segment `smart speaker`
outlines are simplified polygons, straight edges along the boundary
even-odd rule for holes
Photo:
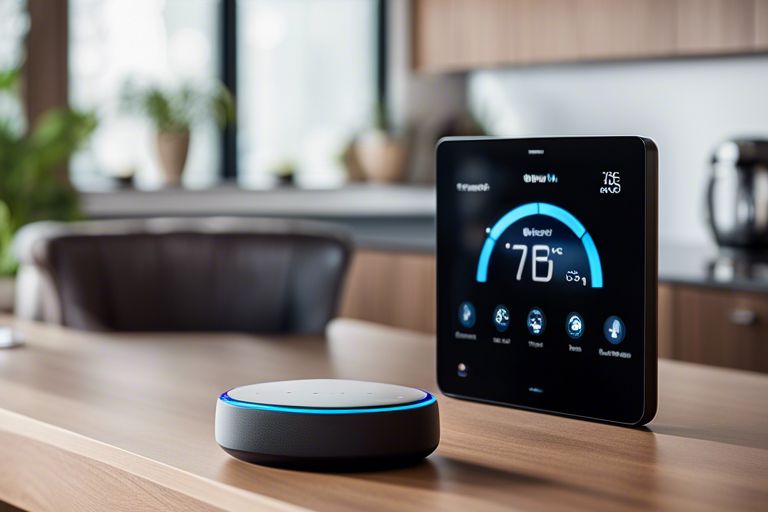
[[[424,458],[434,451],[439,442],[439,416],[436,398],[428,392],[419,389],[389,384],[350,380],[312,379],[262,383],[238,387],[222,394],[217,401],[215,424],[215,440],[225,451],[239,459],[264,465],[322,470],[353,470],[408,465]]]

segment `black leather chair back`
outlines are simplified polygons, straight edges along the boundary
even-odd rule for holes
[[[269,219],[155,219],[143,221],[102,221],[100,230],[79,223],[68,229],[66,224],[31,242],[32,262],[49,275],[58,305],[59,323],[84,330],[140,331],[236,331],[260,333],[319,333],[335,314],[349,255],[349,243],[342,230],[327,224]]]

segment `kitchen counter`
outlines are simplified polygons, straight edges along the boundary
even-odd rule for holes
[[[768,254],[749,253],[725,249],[708,248],[670,244],[661,244],[659,250],[659,281],[668,283],[729,289],[744,291],[768,293]]]
[[[345,217],[384,217],[388,218],[433,217],[435,210],[435,192],[433,187],[425,185],[407,185],[349,184],[339,188],[313,189],[285,186],[266,189],[245,189],[232,185],[223,185],[207,189],[170,188],[154,190],[125,189],[106,192],[87,192],[82,194],[85,212],[95,218],[208,215],[261,216],[322,217],[338,218]]]

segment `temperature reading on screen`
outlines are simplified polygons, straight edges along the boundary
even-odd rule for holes
[[[537,244],[532,246],[531,251],[531,279],[535,282],[547,282],[551,281],[553,274],[553,268],[554,264],[550,256],[553,251],[548,245],[542,244]],[[512,246],[512,251],[519,251],[521,254],[516,275],[516,280],[522,280],[528,253],[528,246],[523,244],[516,244]],[[561,247],[556,249],[561,251]]]
[[[485,230],[486,237],[477,260],[476,279],[477,283],[487,283],[489,278],[489,268],[494,260],[493,255],[500,239],[508,240],[503,246],[507,255],[504,259],[508,264],[512,261],[512,266],[509,270],[509,277],[514,276],[518,282],[530,282],[551,283],[555,274],[555,263],[557,263],[557,276],[554,280],[566,287],[577,283],[584,287],[603,288],[602,265],[597,247],[592,237],[581,222],[570,212],[556,205],[543,202],[534,202],[517,206],[508,211]],[[536,222],[533,227],[529,224],[520,230],[519,220],[531,218]],[[540,238],[547,237],[549,243],[526,243],[532,237]],[[571,234],[579,240],[575,244],[570,241]],[[564,274],[565,270],[575,270],[575,273]],[[577,248],[576,252],[572,252],[571,247]]]

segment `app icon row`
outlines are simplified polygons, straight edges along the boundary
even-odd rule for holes
[[[615,315],[610,315],[603,324],[603,333],[606,340],[613,344],[620,344],[625,339],[625,325],[622,319]],[[534,307],[529,312],[526,319],[526,325],[530,335],[539,336],[547,329],[547,318],[544,312],[539,308]],[[566,334],[573,340],[578,340],[583,336],[585,329],[585,320],[579,312],[571,312],[566,316],[565,325]],[[492,318],[494,326],[498,332],[505,332],[509,328],[511,319],[510,312],[506,306],[498,305],[494,310]],[[463,327],[468,329],[474,327],[476,320],[476,311],[474,305],[469,302],[462,302],[459,308],[459,322]]]

